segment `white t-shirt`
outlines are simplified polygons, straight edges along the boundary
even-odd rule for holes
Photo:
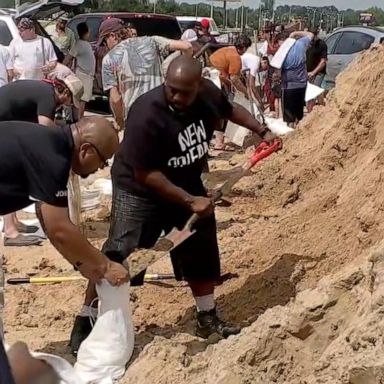
[[[76,58],[76,69],[82,72],[94,77],[96,64],[95,55],[93,51],[90,43],[84,40],[78,40],[70,51],[69,53],[71,56]]]
[[[246,52],[241,56],[242,66],[242,70],[250,70],[250,74],[256,78],[259,71],[261,61],[259,57],[251,53]]]
[[[264,41],[262,45],[259,49],[259,52],[262,57],[267,56],[268,46],[268,41]]]
[[[52,44],[49,39],[38,36],[36,39],[24,41],[18,38],[11,41],[10,48],[10,54],[14,64],[14,69],[22,74],[17,79],[31,79],[40,80],[44,78],[42,67],[58,60]]]
[[[0,87],[7,84],[8,82],[8,75],[7,71],[13,69],[13,64],[11,58],[11,57],[7,48],[1,45],[0,46]]]

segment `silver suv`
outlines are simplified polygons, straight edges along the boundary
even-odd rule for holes
[[[339,29],[327,36],[324,40],[326,42],[328,49],[328,54],[327,73],[325,80],[329,89],[334,87],[337,75],[347,67],[359,53],[370,48],[371,44],[384,42],[384,29],[369,27],[358,26],[354,27],[347,27]]]

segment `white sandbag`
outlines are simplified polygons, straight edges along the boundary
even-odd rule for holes
[[[27,213],[34,214],[36,213],[35,207],[35,203],[32,204],[22,209],[23,211]]]
[[[288,126],[286,122],[285,122],[281,119],[277,119],[269,117],[265,117],[265,120],[268,127],[275,135],[281,136],[286,135],[293,132],[295,130],[294,129]]]
[[[242,147],[244,143],[246,137],[251,134],[251,131],[241,126],[235,124],[229,121],[225,132],[225,136],[227,139],[227,141],[236,145]]]
[[[287,38],[284,42],[280,47],[276,53],[271,61],[270,65],[275,68],[277,69],[281,69],[286,57],[288,54],[293,45],[295,44],[296,40],[292,38]]]
[[[315,85],[308,82],[307,85],[305,99],[306,102],[313,100],[320,96],[324,91],[325,90]]]
[[[210,80],[220,89],[221,89],[220,73],[217,69],[209,67],[205,67],[203,70],[203,77]]]
[[[229,121],[225,131],[225,136],[228,142],[232,143],[238,146],[242,147],[244,143],[246,137],[252,134],[252,132],[244,127],[240,126]],[[236,92],[234,101],[246,108],[251,114],[252,112],[249,100],[246,99],[242,93]]]
[[[43,360],[53,368],[60,380],[58,384],[86,384],[78,375],[76,371],[72,366],[72,365],[62,358],[54,355],[42,353],[32,353],[32,356],[40,360]]]
[[[76,371],[79,376],[85,383],[100,384],[112,384],[114,380],[118,380],[124,375],[126,365],[132,356],[134,345],[134,332],[131,309],[129,299],[129,283],[125,284],[119,287],[113,287],[107,281],[103,280],[101,284],[96,287],[100,301],[99,316],[91,333],[88,337],[81,345],[79,349],[75,366]]]
[[[93,188],[96,189],[100,190],[100,192],[104,195],[111,196],[112,194],[112,181],[111,179],[101,178],[97,178],[92,185]]]

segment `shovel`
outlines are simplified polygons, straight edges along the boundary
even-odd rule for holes
[[[52,276],[50,277],[31,277],[15,278],[11,278],[7,280],[7,284],[13,285],[32,284],[38,285],[51,284],[63,283],[81,281],[87,281],[89,280],[81,276]],[[171,280],[175,278],[173,274],[160,274],[154,273],[156,274],[145,274],[144,281],[147,282],[167,280]]]
[[[193,214],[189,219],[182,230],[175,228],[164,237],[158,240],[154,247],[148,250],[139,250],[130,255],[123,264],[129,268],[132,278],[138,275],[169,252],[178,246],[194,234],[193,226],[199,219],[199,214]],[[271,146],[265,142],[261,142],[250,159],[247,160],[240,169],[225,182],[218,190],[213,193],[212,198],[215,202],[220,199],[225,195],[229,193],[233,186],[256,164],[260,161],[281,148],[281,141],[277,139]]]

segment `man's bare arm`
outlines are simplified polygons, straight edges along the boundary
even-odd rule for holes
[[[8,82],[12,82],[12,81],[14,77],[14,70],[12,69],[11,69],[7,70],[7,72]]]
[[[42,125],[50,127],[54,127],[55,125],[54,121],[46,116],[40,115],[38,117],[38,123]]]
[[[240,79],[240,76],[238,75],[230,75],[230,79],[234,87],[240,92],[242,92],[248,99],[248,93],[246,88]]]
[[[261,107],[262,105],[263,107],[262,99],[256,87],[256,79],[253,75],[249,75],[248,79],[249,83],[249,86],[252,92],[252,94]]]
[[[212,202],[209,198],[201,196],[195,196],[191,195],[183,189],[172,183],[162,172],[155,170],[148,171],[135,169],[135,176],[138,181],[151,189],[164,199],[170,202],[184,207],[195,213],[205,215],[213,212],[214,207]]]
[[[92,264],[91,271],[92,276],[86,276],[97,281],[103,277],[108,267],[108,259],[102,253],[92,246],[80,232],[78,228],[70,221],[68,209],[54,206],[39,202],[36,206],[36,213],[43,229],[54,246],[70,263],[78,268],[81,273],[83,268],[89,269]]]
[[[120,129],[124,129],[124,105],[122,97],[117,87],[113,87],[110,91],[110,99],[109,97],[110,106],[116,122]]]
[[[261,136],[265,135],[266,128],[259,123],[252,115],[250,112],[240,105],[234,102],[234,107],[231,115],[229,118],[230,121],[234,123],[244,127],[252,131]]]
[[[312,32],[306,31],[295,31],[290,34],[290,38],[299,39],[299,38],[308,37],[312,40],[314,38],[314,34]]]
[[[314,77],[317,76],[326,66],[327,60],[328,59],[322,58],[319,63],[317,67],[312,71],[309,74],[310,77]]]
[[[193,48],[191,43],[187,41],[179,40],[171,40],[169,45],[169,49],[172,51],[180,51],[187,55],[192,56],[193,52]]]

